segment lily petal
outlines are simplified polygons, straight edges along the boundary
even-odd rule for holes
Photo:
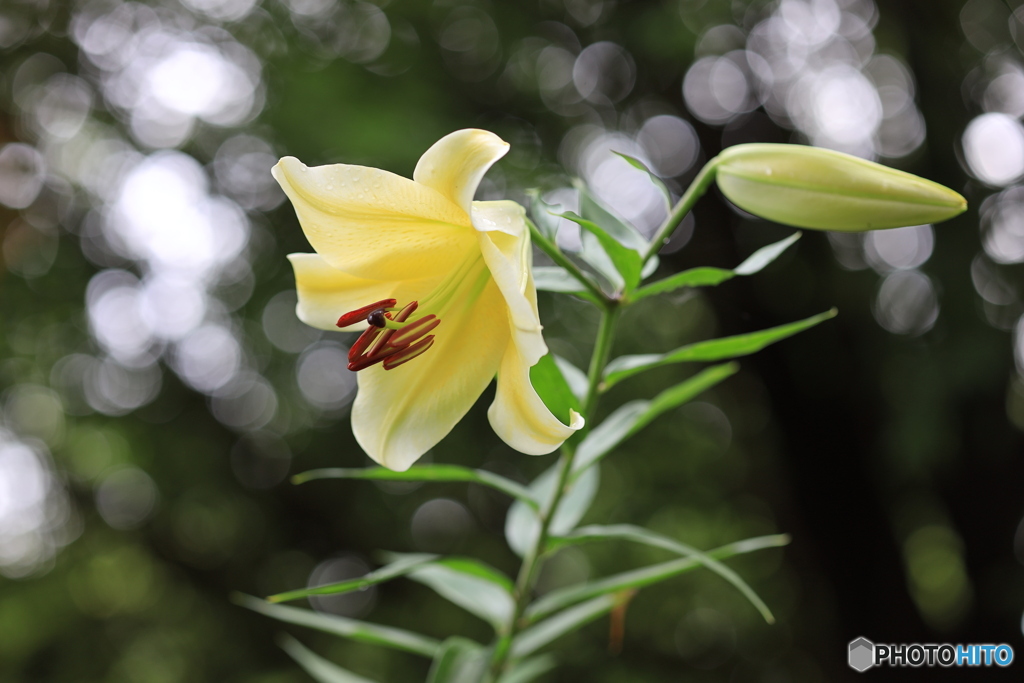
[[[377,169],[339,164],[309,168],[293,157],[284,157],[273,169],[273,175],[290,199],[306,236],[313,248],[331,265],[357,276],[372,279],[402,279],[413,273],[423,277],[443,274],[457,265],[475,239],[468,217],[460,207],[434,189],[400,176]]]
[[[491,165],[507,153],[510,145],[491,132],[477,129],[464,129],[452,133],[442,138],[428,149],[421,157],[414,171],[413,178],[416,182],[434,189],[464,210],[466,215],[470,216],[473,197],[482,178]]]
[[[479,246],[485,261],[507,304],[514,342],[528,366],[534,365],[548,352],[541,333],[542,328],[539,317],[535,288],[532,278],[532,254],[528,229],[525,222],[525,209],[513,201],[473,202],[473,222],[478,231]]]
[[[317,254],[297,253],[287,256],[294,269],[298,298],[297,317],[306,324],[323,330],[338,331],[336,324],[342,314],[372,302],[387,298],[395,298],[403,302],[419,299],[436,285],[437,278],[428,278],[404,281],[388,281],[360,278],[337,269]],[[368,327],[365,323],[348,326],[344,331],[358,331]]]
[[[568,427],[559,421],[548,409],[531,384],[529,374],[529,366],[519,354],[515,345],[510,344],[504,355],[498,372],[496,396],[488,411],[488,418],[496,434],[511,447],[521,452],[532,455],[540,455],[552,452],[575,432],[584,426],[584,418],[570,408]]]
[[[360,371],[358,392],[352,411],[353,432],[361,447],[378,463],[393,470],[404,471],[445,436],[474,404],[496,373],[505,349],[510,346],[506,310],[501,294],[481,261],[476,273],[465,281],[453,300],[458,302],[443,313],[441,324],[434,330],[435,340],[431,349],[414,361],[391,370],[376,366]]]

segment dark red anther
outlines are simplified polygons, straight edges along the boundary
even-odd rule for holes
[[[381,328],[372,325],[363,332],[350,349],[348,355],[348,359],[351,363],[361,356],[381,332]]]
[[[368,316],[379,309],[385,309],[394,307],[398,301],[394,299],[385,299],[359,308],[344,314],[339,319],[336,325],[341,328],[347,327],[360,322],[366,321]]]
[[[405,322],[411,314],[417,310],[418,306],[418,301],[412,301],[404,307],[395,315],[394,320],[397,322]]]
[[[367,353],[368,356],[375,356],[383,351],[389,344],[391,338],[397,330],[387,329],[386,328]],[[418,306],[418,302],[414,301],[408,304],[395,314],[393,320],[396,322],[403,322],[415,311]]]
[[[382,367],[386,370],[390,370],[412,360],[426,352],[432,345],[435,339],[434,335],[430,335],[421,339],[416,343],[398,350],[384,359]]]
[[[438,326],[441,321],[435,315],[431,314],[420,319],[410,323],[405,327],[395,332],[389,339],[389,345],[398,348],[404,348],[409,346],[423,337]]]
[[[339,326],[354,324],[360,322],[359,315],[370,325],[353,344],[348,353],[348,370],[359,371],[382,362],[385,370],[389,370],[417,357],[428,350],[435,340],[433,335],[425,336],[441,323],[433,313],[407,324],[399,330],[385,328],[387,322],[405,323],[418,307],[418,302],[413,301],[397,311],[393,310],[396,300],[383,300],[346,314],[339,321]]]
[[[357,372],[364,369],[381,362],[403,350],[390,348],[381,353],[375,355],[365,354],[353,361],[350,361],[347,367],[350,371]]]

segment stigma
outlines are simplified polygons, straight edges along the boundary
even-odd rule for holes
[[[365,321],[369,326],[350,348],[348,356],[348,369],[352,371],[362,370],[378,363],[387,371],[413,360],[423,354],[433,345],[435,336],[430,334],[441,322],[434,313],[409,320],[419,306],[418,301],[413,301],[398,309],[396,299],[385,299],[359,308],[342,315],[337,322],[337,327],[345,327]]]

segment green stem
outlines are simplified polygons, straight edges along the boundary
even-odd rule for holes
[[[525,219],[530,229],[532,239],[535,244],[558,265],[564,269],[584,286],[587,291],[596,298],[597,302],[608,302],[608,297],[597,284],[561,251],[558,246],[546,237],[531,220]]]
[[[582,405],[583,414],[588,420],[592,419],[600,395],[599,388],[602,381],[604,369],[608,362],[614,334],[614,329],[620,309],[616,301],[605,307],[602,311],[602,315],[599,325],[598,334],[588,371],[588,389]]]
[[[549,499],[543,504],[539,516],[539,529],[536,538],[524,556],[515,587],[515,606],[509,622],[499,635],[491,661],[489,681],[498,681],[506,666],[513,641],[522,626],[523,615],[529,603],[543,557],[548,550],[551,524],[564,497],[570,481],[578,439],[573,439],[562,445],[556,482]],[[558,265],[571,274],[594,298],[601,310],[601,319],[588,373],[588,389],[582,404],[582,412],[588,421],[592,420],[600,395],[602,376],[610,354],[614,331],[620,308],[619,301],[608,296],[574,263],[563,254],[556,244],[543,235],[532,221],[527,220],[534,243]],[[643,257],[644,263],[656,254],[714,180],[717,159],[712,159],[702,169],[667,217]]]
[[[669,214],[650,243],[648,250],[643,256],[644,263],[654,256],[664,245],[681,222],[714,181],[719,158],[715,157],[706,163]]]
[[[522,616],[528,606],[541,564],[540,560],[548,550],[550,527],[568,486],[576,449],[575,439],[562,445],[556,482],[550,497],[543,506],[539,518],[540,526],[536,539],[525,555],[517,578],[515,590],[516,604],[511,618],[496,646],[490,670],[490,681],[497,681],[504,670],[513,640],[521,627]],[[601,306],[602,315],[588,373],[588,390],[582,405],[582,414],[592,420],[600,396],[598,389],[604,369],[609,359],[619,308],[615,301]]]

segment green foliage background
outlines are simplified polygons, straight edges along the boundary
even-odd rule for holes
[[[977,109],[971,86],[996,56],[1020,62],[1011,14],[1017,2],[878,2],[877,50],[902,57],[913,73],[928,138],[914,153],[892,163],[964,192],[973,209],[936,229],[935,252],[924,268],[939,286],[940,316],[932,329],[914,337],[886,332],[871,315],[880,277],[873,271],[841,268],[825,235],[810,234],[766,272],[686,296],[652,297],[629,311],[613,355],[667,350],[687,342],[770,327],[838,306],[840,317],[745,360],[739,375],[630,440],[605,465],[598,500],[584,521],[641,523],[703,549],[761,533],[789,532],[792,546],[737,559],[733,564],[773,609],[779,622],[769,627],[732,587],[705,571],[641,592],[629,607],[621,653],[608,652],[608,622],[598,622],[559,644],[566,665],[546,681],[851,681],[845,643],[861,634],[879,642],[1007,642],[1019,650],[1022,607],[1021,552],[1022,406],[1010,335],[1019,307],[1020,265],[991,265],[1009,293],[996,316],[972,284],[972,263],[981,250],[978,207],[994,190],[970,179],[958,160],[960,135]],[[284,254],[309,250],[288,204],[250,212],[252,289],[234,315],[247,349],[275,389],[286,429],[271,425],[255,434],[227,427],[210,413],[210,401],[165,367],[156,400],[123,416],[103,415],[62,389],[59,367],[70,354],[100,354],[84,310],[86,285],[103,264],[82,254],[89,203],[82,190],[45,192],[22,212],[0,207],[6,268],[0,275],[0,376],[6,425],[23,439],[39,438],[70,501],[69,543],[29,575],[0,578],[0,679],[13,682],[250,681],[265,683],[308,680],[274,643],[281,626],[229,603],[230,591],[265,595],[305,585],[317,564],[340,555],[376,566],[375,550],[470,552],[510,573],[518,565],[501,536],[508,500],[491,491],[454,483],[406,487],[334,481],[252,488],[238,470],[290,457],[290,471],[368,463],[352,438],[345,411],[311,411],[295,382],[296,355],[272,346],[261,327],[266,303],[294,285]],[[392,31],[386,52],[362,64],[324,49],[314,29],[297,27],[285,3],[267,0],[239,21],[215,21],[171,0],[161,9],[222,27],[262,61],[265,105],[254,119],[228,129],[202,123],[179,147],[208,168],[221,141],[242,128],[308,164],[361,162],[409,176],[417,158],[434,140],[459,127],[488,127],[514,145],[498,168],[512,197],[531,184],[550,189],[568,183],[558,155],[565,133],[583,122],[614,128],[645,101],[667,106],[694,123],[706,160],[726,145],[749,141],[804,141],[757,109],[718,127],[687,114],[680,87],[704,30],[723,23],[747,27],[772,4],[715,0],[667,2],[381,2]],[[613,41],[633,55],[637,83],[616,107],[561,114],[547,107],[530,72],[525,81],[509,78],[509,66],[524,43],[565,44]],[[0,50],[0,142],[37,142],[14,95],[20,67],[39,52],[54,55],[69,73],[93,74],[68,34],[68,21],[85,3],[10,0],[0,14],[25,29]],[[702,265],[732,267],[756,249],[792,232],[733,212],[714,191],[697,208],[693,240],[662,260],[663,273]],[[484,625],[415,583],[396,581],[375,591],[366,618],[442,636],[453,633],[484,637]],[[555,460],[511,453],[486,425],[488,394],[430,457],[530,480]],[[359,673],[384,681],[422,681],[427,665],[416,659],[292,628],[301,641]],[[96,498],[110,473],[127,466],[146,472],[159,496],[151,515],[130,529],[113,529],[97,510]],[[541,588],[649,563],[662,557],[651,549],[602,545],[564,552],[544,571]],[[578,365],[585,365],[597,316],[584,302],[542,294],[541,308],[550,347]],[[499,44],[493,64],[483,66],[438,43],[454,11],[490,18]],[[458,533],[415,539],[408,522],[421,505],[442,496],[468,512]],[[694,370],[671,366],[615,386],[601,409],[658,392]],[[98,100],[92,116],[129,138],[124,114]],[[935,680],[931,671],[876,672],[879,679]],[[57,246],[50,266],[26,272],[26,259]],[[15,232],[34,212],[48,217],[20,242]],[[670,182],[678,192],[700,164]]]

